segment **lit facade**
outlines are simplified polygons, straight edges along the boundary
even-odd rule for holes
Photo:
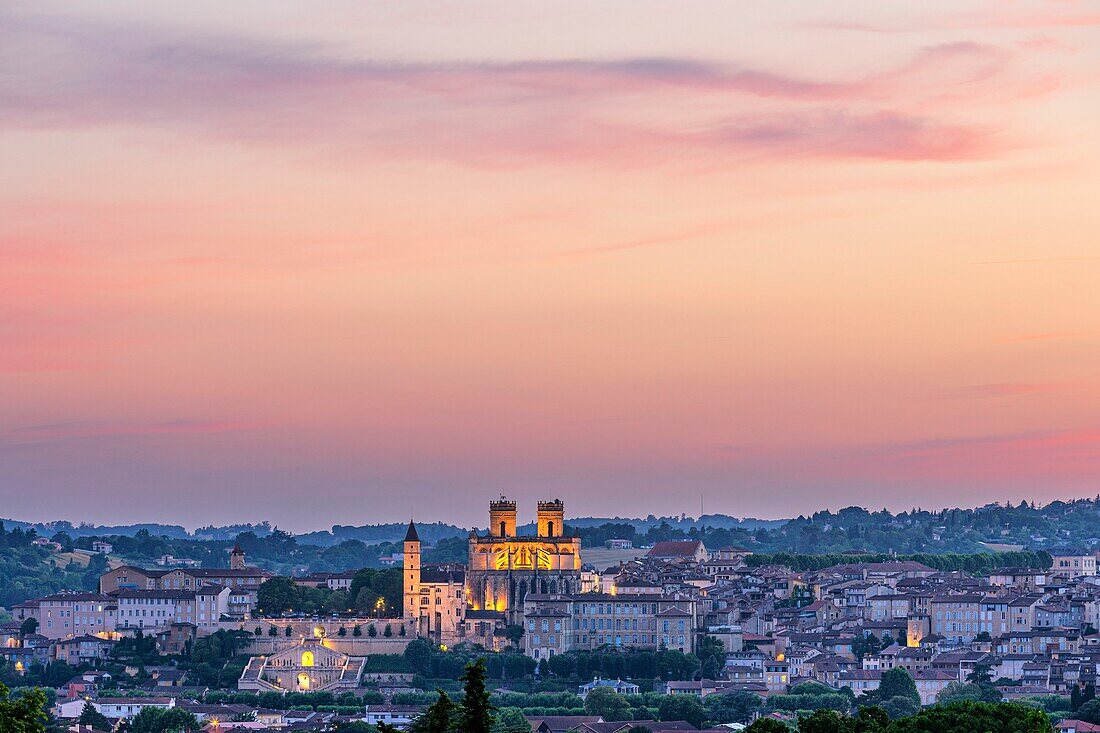
[[[517,536],[517,502],[503,498],[490,502],[490,526],[488,535],[481,536],[472,531],[469,538],[469,555],[466,578],[467,601],[471,609],[505,612],[510,623],[520,621],[524,597],[529,593],[576,593],[581,591],[581,570],[580,539],[564,535],[564,505],[560,500],[542,501],[537,504],[536,536]]]

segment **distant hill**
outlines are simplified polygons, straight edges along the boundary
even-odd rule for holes
[[[852,506],[835,512],[821,511],[791,519],[766,520],[709,514],[697,519],[686,515],[662,517],[578,517],[566,519],[568,531],[578,533],[586,546],[595,546],[613,538],[630,539],[639,545],[667,539],[700,538],[709,546],[740,545],[762,552],[782,551],[831,553],[856,551],[911,553],[983,552],[1000,546],[1039,549],[1066,544],[1090,547],[1100,545],[1100,495],[1094,499],[1055,501],[1043,506],[1022,502],[1014,506],[995,504],[970,509],[912,510],[895,513]],[[267,522],[202,527],[190,533],[181,526],[150,523],[110,526],[60,522],[32,523],[4,519],[7,529],[19,528],[47,538],[61,532],[73,540],[91,537],[135,537],[139,534],[179,541],[231,543],[244,535],[256,540],[286,533],[275,529]],[[403,521],[377,524],[343,525],[292,536],[298,547],[338,548],[352,542],[385,550],[403,539],[407,525]],[[441,522],[417,522],[418,534],[426,544],[457,541],[465,537],[471,529]],[[534,533],[533,523],[518,528],[521,533]],[[192,555],[200,548],[191,546]]]

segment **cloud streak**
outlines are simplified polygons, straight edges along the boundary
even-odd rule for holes
[[[1017,84],[1004,76],[1012,57],[1007,51],[969,41],[926,47],[900,66],[846,81],[816,80],[689,59],[657,58],[532,60],[508,62],[394,63],[326,57],[324,49],[231,38],[179,36],[153,29],[125,29],[68,23],[63,29],[40,17],[8,17],[0,28],[0,45],[10,72],[0,79],[0,127],[23,128],[141,125],[187,130],[240,145],[304,146],[336,151],[349,158],[432,157],[473,165],[502,166],[550,162],[659,163],[677,159],[819,156],[907,161],[948,161],[990,157],[1005,148],[992,125],[950,119],[945,109],[956,97],[997,99]],[[704,99],[709,112],[653,114],[656,110],[689,109]],[[776,111],[762,114],[751,100],[766,100]]]

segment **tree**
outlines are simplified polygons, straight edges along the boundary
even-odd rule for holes
[[[492,729],[492,733],[530,733],[531,729],[531,724],[527,722],[521,710],[517,708],[510,708],[503,711],[495,717]]]
[[[681,720],[689,722],[697,728],[701,728],[706,716],[706,708],[700,699],[692,695],[667,695],[662,698],[658,708],[660,721],[667,721]]]
[[[292,610],[301,598],[300,589],[292,578],[281,576],[270,578],[262,583],[257,592],[257,608],[264,614],[273,615]]]
[[[129,733],[188,733],[201,730],[202,725],[193,714],[180,708],[164,708],[146,707],[129,721]]]
[[[38,631],[39,623],[35,617],[29,617],[24,619],[20,626],[20,637],[23,638],[34,634]]]
[[[756,712],[762,706],[763,702],[760,696],[748,691],[740,690],[730,693],[709,695],[705,700],[708,719],[718,723],[748,723]]]
[[[82,725],[88,725],[100,731],[110,731],[113,727],[109,719],[101,713],[89,702],[85,702],[77,722]]]
[[[442,690],[438,690],[438,699],[427,707],[424,712],[415,719],[409,727],[410,733],[448,733],[455,722],[458,712],[457,707]]]
[[[722,641],[716,637],[703,634],[696,645],[695,655],[700,660],[702,667],[706,672],[703,676],[707,678],[717,677],[718,673],[724,666],[727,654]]]
[[[288,638],[292,636],[292,627],[288,624],[284,629],[284,636]]]
[[[511,624],[506,627],[505,632],[505,636],[512,645],[518,647],[521,640],[524,634],[524,628],[522,624]]]
[[[630,726],[626,733],[652,733],[652,729],[644,725],[639,725]]]
[[[377,630],[374,624],[369,624],[367,631],[368,637],[373,638],[377,636]]]
[[[406,646],[404,655],[415,673],[423,675],[428,675],[431,669],[432,645],[426,639],[415,639]]]
[[[936,698],[937,704],[946,705],[963,701],[982,701],[982,695],[981,689],[977,685],[968,683],[951,682],[937,694]]]
[[[608,686],[598,686],[588,692],[584,700],[584,709],[586,714],[594,716],[602,716],[605,721],[614,722],[630,719],[631,713],[631,707],[624,697]]]
[[[262,636],[263,632],[262,628],[261,626],[257,626],[254,631],[254,635],[258,637]]]
[[[47,700],[45,693],[38,688],[23,690],[20,695],[10,696],[9,690],[4,684],[0,683],[0,723],[5,724],[0,729],[5,733],[44,733],[47,716],[45,711]]]
[[[970,673],[966,677],[966,682],[977,684],[989,684],[992,682],[991,671],[991,666],[988,664],[976,664]]]
[[[799,733],[847,733],[850,719],[834,710],[818,709],[809,716],[800,720],[798,728]]]
[[[913,679],[909,672],[903,668],[898,667],[884,672],[881,678],[880,685],[869,697],[872,704],[878,704],[889,714],[892,719],[911,714],[920,709],[920,696]]]
[[[1074,719],[1095,724],[1100,724],[1100,699],[1093,699],[1081,705],[1079,709],[1074,714]]]
[[[269,629],[268,633],[270,637],[274,637],[278,635],[278,630],[276,626],[270,626]]]
[[[974,733],[978,731],[995,731],[999,733],[1050,733],[1053,727],[1044,711],[1010,703],[959,702],[951,705],[930,707],[911,716],[892,722],[889,733]]]
[[[909,697],[903,695],[899,695],[879,701],[879,706],[885,711],[891,720],[912,716],[920,710],[920,706],[919,702],[915,702]]]
[[[337,633],[338,637],[346,637],[347,635],[347,630],[342,624],[338,629]]]
[[[760,718],[745,729],[745,733],[790,733],[791,729],[781,722],[772,718]]]
[[[481,658],[467,665],[464,673],[459,679],[464,682],[464,693],[459,713],[460,729],[465,733],[490,733],[493,720],[493,707],[490,701],[490,696],[485,686],[486,672],[485,660]]]

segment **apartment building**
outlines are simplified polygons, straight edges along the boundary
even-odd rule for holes
[[[33,615],[39,622],[38,633],[52,640],[63,639],[67,637],[103,634],[115,630],[117,615],[117,602],[109,596],[97,593],[65,592],[49,595],[38,599]]]
[[[658,649],[664,648],[690,652],[694,650],[694,634],[699,627],[697,601],[690,596],[647,594],[622,595],[589,593],[580,595],[528,594],[524,602],[525,652],[536,659],[575,649],[594,649],[605,646]]]
[[[220,617],[227,611],[230,592],[228,588],[217,586],[206,586],[193,591],[169,589],[121,589],[116,594],[118,605],[118,629],[160,629],[174,623],[192,624],[201,629],[217,629]]]

